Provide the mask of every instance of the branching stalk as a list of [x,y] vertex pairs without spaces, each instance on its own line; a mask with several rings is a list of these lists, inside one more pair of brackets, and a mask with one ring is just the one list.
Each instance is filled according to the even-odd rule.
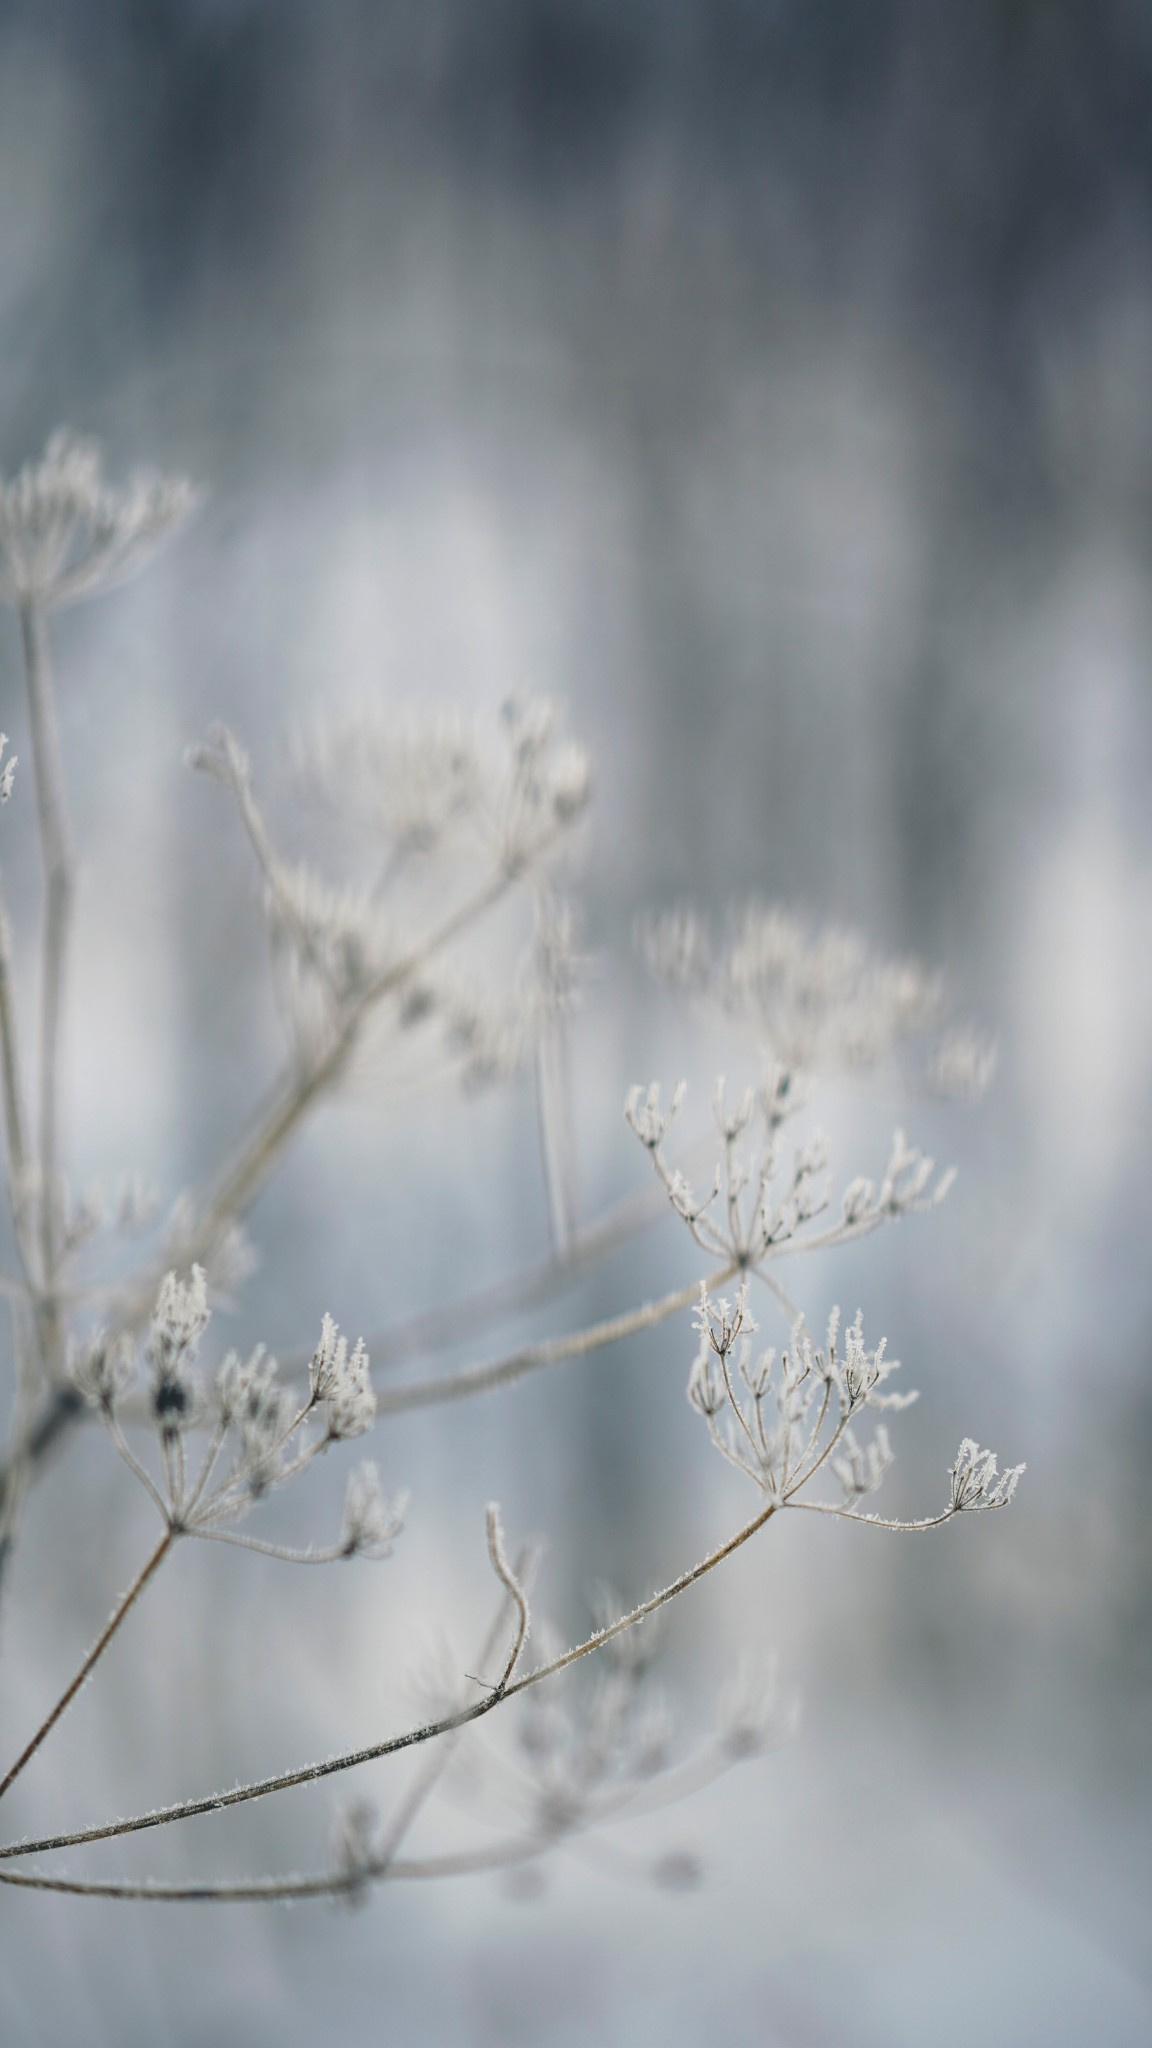
[[673,1600],[720,1565],[757,1534],[778,1511],[777,1503],[769,1503],[748,1523],[676,1580],[624,1615],[592,1633],[579,1644],[475,1702],[452,1713],[372,1745],[197,1799],[181,1801],[137,1816],[50,1837],[0,1846],[0,1860],[120,1837],[189,1818],[226,1809],[334,1775],[430,1741],[482,1719],[502,1703],[549,1678],[600,1648]]

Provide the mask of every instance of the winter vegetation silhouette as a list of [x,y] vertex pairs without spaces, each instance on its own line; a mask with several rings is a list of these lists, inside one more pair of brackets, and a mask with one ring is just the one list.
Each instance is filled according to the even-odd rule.
[[[871,1505],[893,1458],[889,1426],[911,1401],[884,1344],[836,1306],[811,1330],[787,1290],[788,1263],[935,1212],[951,1182],[900,1130],[871,1174],[841,1175],[812,1109],[828,1071],[870,1075],[905,1041],[924,1051],[935,1086],[975,1096],[989,1077],[990,1049],[949,1023],[940,982],[911,962],[880,962],[853,932],[815,929],[783,910],[751,903],[719,930],[687,911],[641,925],[639,947],[658,983],[737,1017],[759,1061],[746,1087],[714,1086],[709,1165],[679,1137],[684,1086],[635,1085],[624,1108],[647,1178],[628,1202],[598,1217],[581,1215],[569,1165],[564,1043],[582,969],[569,859],[594,791],[590,762],[549,702],[511,701],[497,726],[369,706],[320,720],[297,752],[299,802],[350,824],[355,863],[333,873],[276,842],[242,739],[218,726],[187,757],[239,821],[259,889],[285,1050],[281,1067],[216,1173],[163,1212],[148,1200],[126,1159],[123,1191],[76,1190],[60,1108],[68,1045],[76,866],[53,665],[52,614],[112,590],[176,533],[197,503],[185,481],[144,476],[114,488],[94,445],[65,431],[0,489],[0,594],[13,615],[27,698],[27,738],[0,778],[4,832],[37,834],[43,890],[36,961],[19,961],[0,901],[0,1076],[13,1261],[0,1282],[8,1312],[11,1396],[0,1514],[0,1571],[9,1572],[33,1490],[59,1483],[50,1452],[73,1432],[151,1503],[156,1537],[101,1627],[0,1766],[0,1799],[22,1778],[139,1604],[178,1548],[210,1542],[308,1567],[402,1569],[408,1501],[379,1478],[402,1460],[400,1415],[444,1406],[446,1429],[471,1400],[664,1325],[702,1434],[749,1485],[746,1519],[635,1606],[605,1600],[590,1632],[566,1643],[538,1616],[533,1542],[491,1503],[477,1536],[492,1569],[492,1611],[470,1668],[450,1672],[422,1717],[362,1745],[106,1821],[0,1842],[0,1884],[87,1897],[175,1902],[364,1899],[376,1886],[486,1870],[530,1870],[558,1846],[678,1799],[785,1737],[793,1708],[767,1666],[717,1679],[715,1725],[690,1754],[677,1753],[651,1669],[651,1619],[785,1515],[803,1513],[863,1524],[861,1542],[922,1533],[1011,1502],[1022,1470],[965,1438],[940,1496],[917,1520],[888,1517]],[[435,1048],[448,1083],[492,1089],[525,1074],[535,1090],[552,1251],[517,1283],[430,1311],[404,1334],[406,1353],[435,1353],[448,1321],[478,1354],[454,1370],[374,1379],[371,1355],[396,1345],[341,1330],[339,1302],[288,1358],[217,1347],[212,1308],[244,1285],[249,1211],[320,1103],[387,1070],[415,1037]],[[355,1798],[339,1810],[331,1854],[313,1870],[181,1883],[103,1875],[84,1860],[92,1847],[251,1803],[412,1750],[419,1766],[386,1809]],[[669,1209],[682,1225],[684,1280],[673,1291],[582,1329],[501,1351],[487,1332],[525,1302],[559,1290]],[[520,1716],[516,1772],[479,1770],[490,1824],[482,1842],[425,1853],[411,1839],[469,1733],[492,1717]],[[283,1544],[264,1525],[265,1502],[378,1433],[377,1460],[349,1464],[342,1521],[302,1548]],[[501,987],[477,973],[470,939],[513,909],[526,936],[517,970]],[[573,1706],[552,1682],[588,1659],[600,1675]],[[695,1881],[691,1859],[668,1856],[651,1873],[670,1888]]]

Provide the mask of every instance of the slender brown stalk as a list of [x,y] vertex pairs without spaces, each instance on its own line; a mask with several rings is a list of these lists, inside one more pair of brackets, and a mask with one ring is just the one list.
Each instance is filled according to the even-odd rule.
[[81,1688],[147,1584],[159,1567],[175,1540],[175,1532],[169,1527],[122,1598],[69,1684],[0,1782],[0,1799],[6,1793],[39,1749]]

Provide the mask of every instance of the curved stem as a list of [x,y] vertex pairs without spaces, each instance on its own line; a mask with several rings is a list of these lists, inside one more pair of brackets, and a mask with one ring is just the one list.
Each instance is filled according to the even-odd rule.
[[789,1499],[782,1504],[787,1510],[799,1510],[819,1513],[856,1524],[898,1532],[917,1532],[941,1526],[953,1518],[957,1510],[950,1506],[936,1516],[910,1521],[890,1520],[873,1515],[863,1515],[830,1503],[807,1502]]
[[429,1880],[501,1869],[536,1858],[549,1843],[535,1835],[482,1848],[428,1857],[376,1862],[350,1877],[335,1873],[308,1877],[183,1885],[148,1881],[84,1881],[54,1877],[38,1872],[0,1871],[0,1882],[22,1888],[95,1898],[183,1903],[273,1902],[324,1898],[356,1898],[369,1883],[391,1880]]
[[279,1546],[271,1542],[222,1529],[192,1527],[186,1532],[197,1540],[220,1542],[244,1549],[288,1563],[301,1564],[325,1564],[340,1561],[349,1554],[342,1544],[316,1550],[302,1550]]

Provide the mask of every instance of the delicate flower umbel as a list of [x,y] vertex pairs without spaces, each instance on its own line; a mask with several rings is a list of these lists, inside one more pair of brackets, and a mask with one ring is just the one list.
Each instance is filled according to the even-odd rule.
[[887,1430],[880,1424],[871,1440],[865,1445],[859,1444],[850,1428],[844,1431],[839,1455],[830,1460],[833,1475],[838,1479],[846,1503],[852,1505],[878,1489],[893,1461],[893,1454]]
[[381,1560],[390,1556],[395,1539],[403,1529],[408,1496],[402,1494],[391,1507],[385,1500],[375,1463],[366,1462],[353,1471],[347,1484],[341,1545],[343,1555],[364,1557]]
[[329,1440],[349,1439],[361,1435],[373,1425],[376,1412],[376,1400],[369,1376],[369,1358],[361,1338],[349,1353],[348,1342],[330,1316],[324,1314],[321,1337],[310,1362],[310,1383],[313,1401],[321,1405]]
[[491,827],[503,865],[509,873],[519,873],[544,855],[581,814],[589,796],[590,770],[587,752],[573,741],[555,741],[556,707],[547,699],[512,699],[504,706],[503,719],[508,748],[508,763],[492,814]]
[[1023,1464],[998,1472],[996,1455],[990,1450],[982,1450],[973,1439],[964,1439],[951,1470],[952,1511],[956,1513],[997,1509],[1007,1505],[1013,1498],[1020,1478],[1027,1467]]
[[650,1155],[672,1205],[701,1249],[746,1271],[758,1269],[787,1250],[825,1249],[870,1233],[886,1221],[935,1208],[945,1198],[954,1177],[951,1170],[937,1176],[934,1160],[908,1144],[902,1131],[896,1131],[881,1184],[858,1176],[846,1189],[839,1220],[811,1229],[830,1207],[829,1142],[819,1128],[796,1148],[789,1163],[782,1161],[780,1135],[783,1124],[803,1106],[803,1092],[793,1086],[791,1071],[771,1063],[759,1088],[746,1090],[733,1107],[728,1104],[723,1080],[717,1083],[712,1109],[722,1150],[708,1194],[700,1198],[680,1169],[670,1166],[663,1144],[685,1097],[681,1083],[666,1111],[661,1106],[659,1084],[631,1089],[624,1109],[629,1126]]
[[521,1762],[530,1783],[528,1815],[544,1846],[561,1836],[593,1826],[605,1814],[625,1809],[629,1800],[667,1773],[674,1763],[673,1726],[667,1699],[651,1680],[647,1661],[615,1654],[623,1636],[610,1645],[610,1667],[568,1699],[553,1693],[526,1696],[520,1731]]
[[[758,1484],[773,1510],[798,1507],[897,1529],[934,1527],[959,1512],[1008,1505],[1024,1466],[998,1474],[995,1456],[965,1439],[952,1472],[952,1501],[940,1515],[912,1522],[888,1521],[858,1512],[860,1502],[878,1489],[894,1461],[887,1427],[879,1423],[869,1439],[860,1441],[852,1425],[868,1410],[899,1411],[917,1398],[915,1392],[897,1393],[884,1385],[899,1363],[887,1358],[884,1340],[872,1350],[865,1344],[860,1314],[842,1335],[839,1309],[831,1311],[824,1345],[814,1345],[802,1318],[794,1326],[790,1348],[777,1359],[772,1349],[753,1359],[745,1282],[734,1306],[711,1299],[703,1288],[695,1325],[702,1339],[687,1382],[688,1400],[706,1422],[712,1440],[725,1459]],[[800,1499],[812,1481],[825,1469],[840,1485],[841,1501]]]
[[68,1377],[76,1390],[88,1404],[109,1414],[113,1413],[131,1384],[136,1370],[135,1345],[130,1335],[123,1333],[113,1336],[98,1329],[82,1342],[73,1341],[69,1347],[67,1362]]
[[294,766],[301,786],[343,814],[351,812],[372,837],[390,847],[395,868],[429,859],[473,827],[484,800],[486,769],[484,749],[475,725],[457,715],[415,713],[370,701],[354,707],[342,717],[330,715],[301,737],[293,748]]
[[835,927],[814,930],[777,906],[752,903],[731,920],[728,932],[718,944],[702,921],[683,908],[651,923],[640,933],[640,945],[651,971],[662,980],[716,1004],[749,1027],[763,1048],[791,1069],[867,1068],[876,1064],[902,1039],[923,1031],[937,1021],[942,1005],[941,982],[911,961],[879,962],[856,932]]
[[117,491],[104,480],[98,445],[63,428],[52,435],[41,458],[0,486],[0,599],[16,607],[58,608],[125,579],[187,518],[198,500],[186,479],[138,475]]
[[[314,1563],[352,1557],[387,1558],[403,1525],[406,1495],[390,1505],[384,1500],[375,1466],[366,1464],[350,1476],[340,1540],[324,1549],[295,1550],[234,1532],[234,1528],[271,1490],[300,1475],[333,1444],[364,1433],[374,1420],[375,1406],[363,1341],[350,1348],[330,1316],[325,1315],[304,1398],[280,1383],[276,1359],[260,1344],[245,1357],[231,1349],[220,1361],[207,1393],[193,1377],[193,1360],[209,1316],[204,1270],[194,1266],[187,1281],[170,1272],[161,1284],[146,1352],[149,1380],[147,1411],[159,1437],[159,1479],[129,1446],[122,1424],[140,1417],[128,1401],[138,1364],[135,1342],[127,1332],[110,1337],[99,1331],[69,1353],[69,1375],[76,1390],[102,1414],[117,1450],[151,1496],[173,1535],[228,1541],[293,1561]],[[191,1456],[201,1429],[205,1440],[198,1467]]]
[[270,1490],[280,1478],[288,1441],[296,1425],[287,1393],[276,1383],[277,1362],[261,1344],[244,1360],[235,1352],[226,1353],[215,1378],[220,1421],[234,1430],[239,1447],[237,1467],[242,1472],[249,1496],[254,1500]]
[[751,1337],[757,1327],[748,1314],[746,1281],[734,1305],[711,1299],[703,1289],[695,1323],[702,1341],[688,1380],[688,1401],[706,1421],[712,1439],[727,1460],[755,1481],[776,1505],[785,1507],[828,1461],[847,1497],[858,1498],[878,1486],[892,1459],[887,1433],[881,1426],[870,1443],[861,1447],[848,1426],[866,1408],[898,1408],[917,1397],[880,1391],[898,1363],[886,1358],[884,1342],[872,1351],[865,1345],[860,1317],[841,1335],[839,1309],[831,1312],[824,1346],[815,1346],[802,1319],[794,1326],[791,1345],[778,1359],[773,1348],[753,1356]]
[[162,1281],[152,1319],[149,1353],[153,1371],[152,1406],[157,1419],[170,1431],[182,1427],[193,1406],[195,1383],[192,1370],[198,1341],[210,1318],[205,1271],[200,1265],[193,1265],[189,1279],[183,1283],[173,1270]]

